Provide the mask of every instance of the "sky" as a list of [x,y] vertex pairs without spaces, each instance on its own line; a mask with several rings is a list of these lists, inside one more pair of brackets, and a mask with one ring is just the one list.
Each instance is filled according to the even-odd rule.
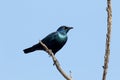
[[[65,72],[69,75],[70,75],[69,71],[73,72],[72,73],[73,80],[102,80],[103,69],[102,67],[104,63],[105,45],[106,37],[107,23],[106,0],[92,0],[88,1],[84,0],[32,0],[1,0],[0,3],[0,59],[0,80],[43,80],[57,80],[55,79],[61,80],[65,80],[57,70],[55,66],[53,66],[53,63],[51,58],[46,52],[42,51],[36,51],[29,54],[25,54],[23,53],[23,49],[30,47],[35,44],[39,42],[39,40],[40,40],[50,33],[56,31],[59,26],[63,25],[70,26],[74,27],[74,29],[68,32],[68,40],[65,46],[55,55],[59,61],[61,66]],[[108,71],[107,78],[107,80],[119,80],[120,78],[119,73],[120,75],[120,63],[119,65],[120,57],[119,59],[120,53],[119,46],[120,37],[118,36],[120,33],[120,27],[116,27],[120,25],[119,19],[120,19],[119,13],[120,15],[120,10],[118,10],[120,1],[116,1],[112,1],[113,17],[112,29],[111,42],[111,52]]]

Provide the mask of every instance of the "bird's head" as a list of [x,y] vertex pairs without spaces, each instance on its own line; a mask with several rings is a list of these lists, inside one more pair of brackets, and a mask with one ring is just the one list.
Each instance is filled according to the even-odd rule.
[[67,34],[67,32],[71,29],[73,29],[73,27],[61,26],[56,30],[62,34]]

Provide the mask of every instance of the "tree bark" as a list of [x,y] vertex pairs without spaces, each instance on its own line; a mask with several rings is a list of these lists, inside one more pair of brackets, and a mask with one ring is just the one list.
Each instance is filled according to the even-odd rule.
[[103,73],[103,75],[102,80],[106,80],[107,70],[108,72],[108,66],[110,54],[110,46],[111,36],[112,22],[112,13],[111,0],[107,0],[107,17],[108,15],[107,20],[107,28],[106,41],[106,46],[104,59],[104,63],[103,70],[104,68]]
[[60,65],[57,59],[54,55],[52,51],[53,50],[48,49],[46,45],[44,43],[40,42],[40,43],[44,48],[49,55],[51,56],[55,66],[56,66],[57,69],[62,75],[66,80],[72,80],[72,79],[71,75],[70,78],[63,70],[60,66]]

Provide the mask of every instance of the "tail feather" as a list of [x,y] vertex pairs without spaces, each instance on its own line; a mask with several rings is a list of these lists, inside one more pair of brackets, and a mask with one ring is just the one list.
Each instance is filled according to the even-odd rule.
[[25,54],[35,51],[35,49],[31,47],[23,50]]
[[23,50],[25,54],[32,52],[36,50],[42,50],[42,48],[40,44],[37,44],[29,48]]

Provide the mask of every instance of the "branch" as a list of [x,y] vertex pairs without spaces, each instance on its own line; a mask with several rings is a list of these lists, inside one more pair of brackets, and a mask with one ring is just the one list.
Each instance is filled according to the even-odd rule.
[[106,41],[106,47],[104,59],[104,64],[103,69],[104,67],[103,76],[102,80],[106,80],[106,78],[108,67],[109,60],[110,52],[110,43],[111,35],[112,21],[112,11],[111,4],[111,0],[107,0],[107,16],[108,14],[107,23],[107,28]]
[[54,55],[52,51],[53,50],[48,49],[46,45],[40,41],[40,43],[48,54],[51,56],[55,66],[56,66],[57,69],[62,75],[66,80],[72,80],[72,78],[67,75],[62,69],[60,66],[59,62],[58,61]]

